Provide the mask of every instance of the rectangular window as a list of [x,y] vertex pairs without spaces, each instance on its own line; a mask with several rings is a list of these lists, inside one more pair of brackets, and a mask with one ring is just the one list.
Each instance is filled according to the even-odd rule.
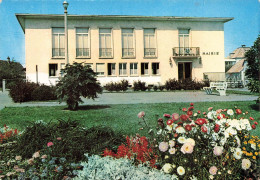
[[89,39],[89,32],[88,34],[89,29],[87,28],[76,28],[76,56],[79,57],[88,57],[90,56]]
[[112,40],[111,29],[99,29],[99,57],[104,58],[112,58]]
[[189,29],[179,29],[179,54],[182,55],[188,55],[190,54],[189,41]]
[[130,75],[138,75],[138,63],[130,63]]
[[155,29],[144,29],[144,56],[147,57],[156,57],[156,44],[155,33]]
[[152,63],[152,74],[155,75],[159,75],[159,63]]
[[52,28],[52,57],[64,57],[65,55],[65,41],[64,28]]
[[148,75],[148,64],[150,63],[141,63],[141,75]]
[[107,64],[108,70],[108,75],[116,75],[115,72],[115,68],[116,64],[114,63],[109,63]]
[[122,29],[122,57],[134,57],[135,54],[134,49],[134,36],[133,29]]
[[93,63],[84,63],[85,66],[89,66],[93,71]]
[[127,63],[119,63],[119,75],[127,75]]
[[49,75],[50,77],[54,77],[57,76],[58,65],[56,64],[49,64]]
[[105,64],[103,63],[97,63],[96,66],[96,72],[98,76],[104,76],[105,68]]

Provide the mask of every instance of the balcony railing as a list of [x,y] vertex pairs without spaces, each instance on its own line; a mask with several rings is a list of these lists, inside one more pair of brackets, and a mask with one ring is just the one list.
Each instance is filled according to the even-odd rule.
[[122,48],[122,56],[125,57],[134,57],[134,48]]
[[156,48],[144,48],[144,56],[147,57],[156,57]]
[[200,56],[200,48],[198,47],[177,47],[173,48],[173,56],[176,57],[195,57]]
[[90,49],[88,48],[76,48],[76,56],[79,57],[89,57],[90,51]]
[[111,58],[112,56],[112,48],[99,48],[99,57],[106,58]]
[[52,57],[64,57],[65,55],[65,48],[52,48]]

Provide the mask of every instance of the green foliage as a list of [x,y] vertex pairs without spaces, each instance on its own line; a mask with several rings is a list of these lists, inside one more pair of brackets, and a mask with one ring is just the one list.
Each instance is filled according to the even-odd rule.
[[122,80],[119,82],[111,82],[107,84],[106,83],[105,89],[111,92],[112,91],[125,91],[129,88],[128,87],[129,84],[127,80]]
[[95,76],[97,76],[96,75],[92,69],[88,66],[84,66],[80,63],[73,62],[75,63],[71,64],[73,65],[67,64],[65,68],[61,70],[64,75],[57,85],[57,97],[59,98],[60,102],[65,100],[70,110],[77,110],[78,108],[78,104],[83,102],[80,97],[82,96],[85,98],[93,98],[91,99],[97,98],[97,93],[102,93],[102,89],[100,85]]
[[13,59],[12,61],[0,61],[0,79],[19,79],[24,77],[25,76],[25,72],[23,71],[23,67],[20,63],[16,62],[15,63]]
[[208,84],[207,82],[200,82],[190,79],[177,80],[175,79],[170,79],[166,81],[165,86],[166,90],[183,90],[181,89],[186,90],[199,90],[205,86],[209,85]]
[[35,89],[32,93],[32,95],[31,95],[33,100],[43,101],[50,100],[56,100],[57,98],[55,93],[56,89],[54,86],[51,86],[41,85]]
[[159,86],[160,91],[163,91],[165,88],[165,86],[161,85],[163,86]]
[[111,157],[104,157],[102,158],[96,155],[94,156],[90,156],[86,155],[88,158],[88,162],[84,162],[80,164],[83,166],[83,170],[78,171],[78,176],[74,179],[84,179],[93,180],[97,179],[101,180],[114,179],[129,180],[127,179],[137,180],[160,179],[169,180],[173,179],[171,180],[177,179],[177,175],[171,175],[165,174],[157,169],[153,169],[149,168],[144,165],[139,165],[138,167],[134,166],[130,160],[122,158],[118,159],[114,159]]
[[133,83],[134,89],[134,91],[146,91],[147,87],[145,86],[145,82],[141,82],[139,79],[138,81]]
[[258,92],[260,91],[259,78],[259,68],[260,50],[260,33],[254,44],[246,54],[245,56],[247,61],[247,65],[248,67],[245,74],[247,74],[246,75],[250,81],[248,85],[248,89],[249,88],[251,92]]
[[153,90],[156,91],[158,90],[158,86],[153,86]]
[[54,157],[65,157],[69,162],[76,161],[81,161],[84,157],[84,153],[95,154],[101,154],[106,147],[114,149],[123,142],[122,136],[113,132],[110,128],[104,127],[93,127],[89,129],[84,128],[80,125],[78,121],[64,121],[61,120],[57,123],[46,123],[39,121],[27,127],[18,140],[17,147],[17,153],[23,157],[28,158],[35,152],[46,148],[48,142],[53,142],[52,150],[50,155]]
[[38,87],[40,86],[35,83],[21,80],[18,81],[10,86],[10,89],[9,94],[11,98],[12,98],[14,102],[24,102],[33,100],[32,96],[32,92]]

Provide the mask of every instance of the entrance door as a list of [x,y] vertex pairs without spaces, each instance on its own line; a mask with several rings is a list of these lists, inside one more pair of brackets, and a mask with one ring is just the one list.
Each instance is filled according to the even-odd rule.
[[181,63],[178,63],[178,78],[179,80],[184,79],[190,78],[191,80],[192,76],[192,63],[190,62],[185,62]]

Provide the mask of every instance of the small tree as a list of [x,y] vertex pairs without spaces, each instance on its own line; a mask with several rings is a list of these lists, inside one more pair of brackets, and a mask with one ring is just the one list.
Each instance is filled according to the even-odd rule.
[[89,67],[91,66],[84,66],[80,63],[75,62],[71,65],[67,64],[65,68],[60,71],[65,75],[61,79],[57,85],[57,96],[60,102],[65,101],[66,101],[67,105],[70,110],[77,110],[79,102],[83,104],[83,102],[80,97],[82,96],[85,98],[93,98],[91,99],[97,98],[97,93],[102,93],[102,89],[99,82],[97,82],[96,75],[96,73]]
[[259,92],[260,85],[259,84],[259,68],[260,50],[260,33],[254,44],[246,54],[245,56],[247,59],[248,67],[246,71],[246,76],[248,77],[249,81],[248,87],[251,92]]

